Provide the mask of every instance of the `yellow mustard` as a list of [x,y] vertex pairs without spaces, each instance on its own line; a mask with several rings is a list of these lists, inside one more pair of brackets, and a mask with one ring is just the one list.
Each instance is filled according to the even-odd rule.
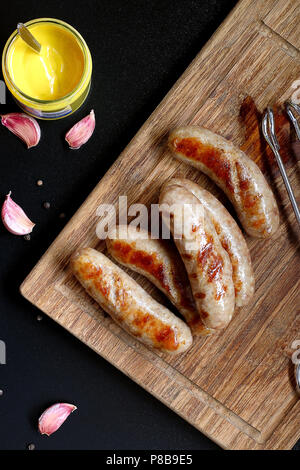
[[3,74],[8,87],[21,107],[28,113],[40,118],[53,119],[66,116],[74,111],[82,104],[88,93],[90,86],[92,63],[89,50],[83,39],[76,30],[69,25],[59,20],[45,18],[27,22],[26,25],[42,47],[40,55],[31,49],[16,32],[10,38],[4,50],[2,62]]

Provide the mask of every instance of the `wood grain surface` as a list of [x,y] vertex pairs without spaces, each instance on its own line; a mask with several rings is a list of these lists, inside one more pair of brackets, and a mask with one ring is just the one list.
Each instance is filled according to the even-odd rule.
[[[189,422],[225,449],[290,449],[300,436],[300,401],[296,394],[291,357],[293,340],[300,340],[299,287],[299,233],[287,194],[272,155],[262,139],[259,126],[262,112],[269,103],[275,107],[281,150],[291,183],[298,198],[300,187],[299,162],[290,145],[290,126],[282,110],[282,103],[293,94],[292,82],[300,78],[300,13],[298,0],[241,0],[126,148],[54,242],[21,286],[21,293],[31,302]],[[234,213],[223,193],[204,175],[173,158],[166,147],[166,136],[171,128],[184,124],[202,125],[226,137],[242,148],[261,167],[273,190],[279,206],[281,221],[279,231],[269,240],[246,239],[250,249],[256,277],[256,292],[250,305],[236,312],[233,320],[226,330],[214,336],[196,339],[191,349],[183,355],[171,358],[148,349],[127,334],[109,318],[81,288],[71,274],[68,265],[70,256],[80,246],[90,246],[104,249],[95,232],[98,219],[96,209],[102,203],[117,203],[120,195],[127,195],[129,203],[157,204],[159,191],[163,182],[174,176],[183,176],[200,183],[214,194]],[[138,274],[132,274],[154,297],[165,303],[161,294]]]

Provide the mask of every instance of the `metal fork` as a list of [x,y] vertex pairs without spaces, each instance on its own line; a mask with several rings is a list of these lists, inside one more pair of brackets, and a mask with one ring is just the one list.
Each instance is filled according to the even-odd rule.
[[[262,131],[265,138],[273,152],[275,157],[282,177],[288,193],[297,221],[300,227],[300,212],[290,183],[284,166],[279,152],[280,148],[276,135],[275,129],[275,125],[274,114],[272,108],[268,107],[264,114],[262,121]],[[300,116],[300,107],[291,102],[287,102],[286,106],[287,112],[295,128],[296,133],[299,140],[300,140],[300,129],[297,120],[293,114],[293,110],[297,111]]]
[[[274,116],[272,108],[268,107],[264,114],[262,122],[262,131],[265,138],[273,152],[279,167],[279,169],[286,187],[291,203],[295,213],[296,219],[300,226],[300,214],[298,206],[284,166],[279,152],[280,148],[276,135],[275,128],[275,123]],[[285,103],[287,113],[290,119],[294,126],[297,137],[300,141],[300,130],[298,122],[294,114],[295,110],[300,116],[300,106],[289,101]],[[300,364],[295,366],[295,377],[297,388],[298,393],[300,393]]]
[[[300,129],[299,124],[296,117],[295,118],[294,112],[296,112],[299,116],[300,114],[300,105],[296,104],[291,101],[288,101],[285,103],[286,111],[290,119],[294,126],[297,137],[300,142]],[[295,377],[297,386],[297,390],[300,395],[300,362],[299,364],[295,366]]]
[[300,106],[290,101],[288,101],[285,103],[286,111],[290,119],[294,126],[296,133],[298,139],[300,140],[300,129],[299,124],[293,112],[295,110],[300,117]]

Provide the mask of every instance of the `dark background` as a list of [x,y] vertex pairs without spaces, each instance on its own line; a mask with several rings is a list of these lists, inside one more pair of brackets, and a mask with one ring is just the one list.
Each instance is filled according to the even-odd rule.
[[[39,311],[22,298],[18,291],[19,285],[116,158],[236,3],[232,0],[89,0],[57,1],[15,0],[1,5],[0,40],[1,49],[19,21],[25,22],[38,17],[51,17],[63,19],[78,29],[89,45],[93,59],[92,89],[85,106],[68,118],[54,122],[41,121],[42,138],[38,147],[26,151],[24,144],[1,126],[0,131],[0,192],[1,202],[10,189],[15,201],[21,205],[36,224],[30,242],[11,234],[0,226],[0,340],[5,341],[7,349],[7,365],[0,365],[0,387],[3,391],[0,401],[0,449],[25,449],[30,442],[39,449],[219,449],[216,445],[71,335],[45,316],[38,322]],[[37,419],[44,408],[55,402],[64,401],[76,404],[78,409],[57,433],[48,438],[40,436],[37,431]],[[95,111],[97,125],[92,139],[79,151],[70,151],[64,141],[65,132],[78,120],[87,114],[92,107]],[[0,105],[0,114],[18,110],[8,93],[6,105]],[[50,210],[42,208],[45,201],[51,202]],[[35,184],[40,178],[45,182],[41,188]],[[67,215],[63,220],[58,217],[63,212]]]

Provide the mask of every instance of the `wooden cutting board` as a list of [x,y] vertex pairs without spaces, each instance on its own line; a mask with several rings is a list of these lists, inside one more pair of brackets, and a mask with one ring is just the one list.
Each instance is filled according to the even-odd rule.
[[[279,107],[295,90],[292,85],[300,76],[300,5],[298,0],[242,0],[217,31],[126,148],[48,250],[21,286],[21,292],[27,299],[189,422],[224,448],[233,449],[290,449],[300,436],[300,401],[296,395],[292,360],[292,343],[300,337],[299,290],[299,234],[287,195],[272,156],[261,137],[259,129],[261,113],[268,104],[275,105],[283,158],[294,190],[299,195],[300,168],[289,146],[289,124]],[[146,348],[119,328],[85,293],[71,275],[68,264],[71,254],[79,247],[86,245],[103,249],[103,243],[96,238],[95,230],[98,220],[96,210],[100,203],[117,203],[119,195],[128,195],[128,203],[156,204],[161,184],[173,176],[184,176],[200,183],[228,205],[226,198],[208,178],[174,159],[166,148],[166,136],[170,129],[181,124],[200,124],[224,136],[244,149],[262,169],[270,183],[280,208],[281,222],[277,235],[266,241],[247,238],[254,266],[256,279],[256,293],[250,305],[238,311],[228,329],[215,336],[195,340],[192,348],[185,354],[170,358]],[[151,293],[163,302],[163,297],[140,276],[132,275]]]

